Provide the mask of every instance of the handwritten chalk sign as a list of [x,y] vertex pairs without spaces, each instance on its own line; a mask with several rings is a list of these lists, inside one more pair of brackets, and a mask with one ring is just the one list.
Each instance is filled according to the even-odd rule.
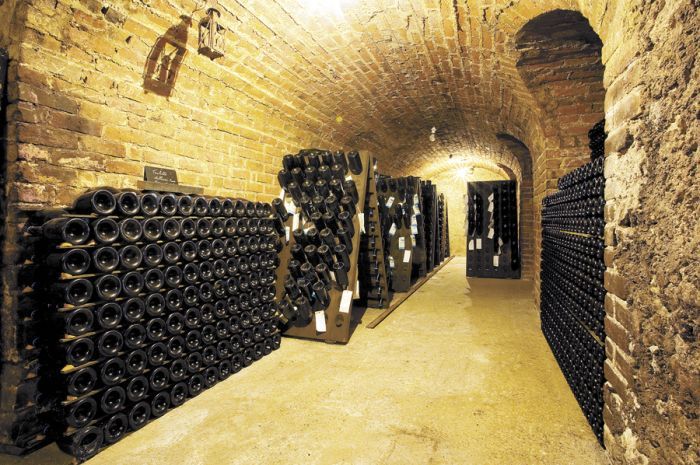
[[146,166],[144,173],[144,180],[151,182],[171,184],[178,184],[177,174],[176,170],[149,166]]

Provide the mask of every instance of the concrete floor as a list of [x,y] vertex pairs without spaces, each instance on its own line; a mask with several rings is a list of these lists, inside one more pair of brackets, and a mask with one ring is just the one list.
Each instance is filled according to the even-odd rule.
[[[540,464],[595,465],[608,463],[557,366],[540,331],[529,282],[494,280],[465,280],[465,259],[455,259],[374,330],[363,327],[381,312],[372,309],[365,315],[348,346],[338,346],[284,338],[281,349],[100,453],[88,465],[267,464],[301,465],[318,464],[479,464]],[[1,464],[61,465],[70,460],[53,445],[22,459],[0,457]]]

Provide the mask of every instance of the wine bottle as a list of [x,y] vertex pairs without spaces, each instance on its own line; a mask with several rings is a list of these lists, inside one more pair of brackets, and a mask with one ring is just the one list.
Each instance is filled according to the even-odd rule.
[[363,167],[362,161],[360,155],[357,151],[352,151],[347,153],[348,165],[349,169],[351,173],[357,175],[361,174]]
[[52,269],[58,269],[62,272],[72,275],[80,275],[85,273],[89,270],[91,263],[90,256],[86,250],[82,249],[70,249],[61,253],[55,253],[48,255],[45,261],[46,265]]
[[75,279],[70,281],[54,283],[52,286],[54,293],[60,295],[65,303],[76,306],[84,304],[91,300],[93,293],[93,286],[91,282],[85,279]]
[[136,192],[132,191],[123,191],[115,194],[116,206],[116,214],[123,216],[136,216],[140,211],[140,205],[139,198]]
[[159,205],[160,213],[166,216],[172,216],[176,214],[178,210],[178,201],[174,194],[167,193],[160,196]]
[[199,196],[194,198],[194,215],[202,217],[209,215],[209,204],[204,197]]
[[79,196],[76,200],[73,209],[74,212],[81,214],[95,214],[105,216],[112,214],[116,210],[117,204],[114,194],[108,190],[104,189],[99,189],[90,191]]
[[93,367],[83,367],[71,373],[67,380],[67,393],[72,396],[79,397],[93,390],[97,381],[97,375]]
[[100,218],[92,222],[91,226],[94,238],[98,242],[104,244],[110,244],[116,241],[119,237],[120,230],[117,222],[110,218]]
[[[135,376],[140,374],[146,369],[148,361],[148,357],[145,351],[140,349],[131,350],[127,356],[125,362],[126,373],[130,376]],[[133,401],[135,399],[129,399]]]
[[148,217],[157,215],[159,211],[159,198],[157,194],[153,193],[145,193],[141,194],[139,199],[141,212],[144,216]]

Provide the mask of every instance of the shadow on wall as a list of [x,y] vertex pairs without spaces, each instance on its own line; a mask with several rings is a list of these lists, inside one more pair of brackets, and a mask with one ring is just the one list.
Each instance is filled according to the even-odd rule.
[[180,23],[170,27],[165,33],[157,39],[147,59],[143,75],[144,81],[143,86],[146,92],[151,92],[168,98],[174,89],[180,68],[187,52],[186,48],[189,28],[192,24],[191,16],[182,15]]

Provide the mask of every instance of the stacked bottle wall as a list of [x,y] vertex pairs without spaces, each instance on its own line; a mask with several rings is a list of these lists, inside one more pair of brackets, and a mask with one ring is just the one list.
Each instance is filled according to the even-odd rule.
[[275,276],[281,244],[267,204],[234,200],[100,189],[81,196],[71,211],[39,212],[26,231],[37,238],[34,254],[24,273],[31,277],[35,324],[41,329],[35,341],[42,356],[41,403],[51,413],[49,422],[61,448],[83,460],[169,410],[280,347],[275,302]]
[[600,122],[591,132],[592,161],[561,178],[558,184],[559,191],[543,199],[542,218],[541,300],[541,322],[543,332],[574,394],[600,443],[603,444],[603,366],[605,358],[604,303],[606,292],[603,279],[605,270],[603,233],[604,227],[604,187],[602,146],[605,136],[600,134],[604,123]]

